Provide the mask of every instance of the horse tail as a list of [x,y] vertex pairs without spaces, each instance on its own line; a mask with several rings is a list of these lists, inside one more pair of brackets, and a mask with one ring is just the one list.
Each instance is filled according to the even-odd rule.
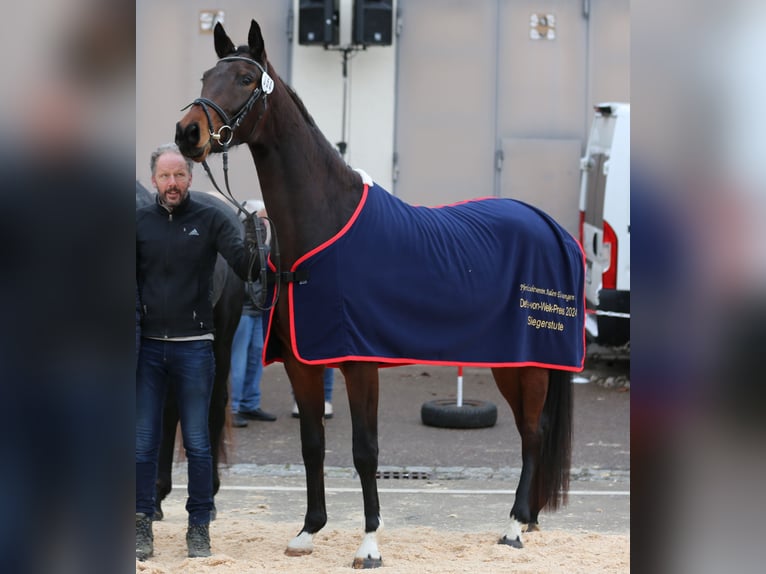
[[573,391],[570,372],[550,369],[548,390],[542,416],[543,432],[540,460],[537,475],[537,492],[540,497],[541,507],[547,505],[552,511],[567,503],[570,477],[572,440],[573,402]]

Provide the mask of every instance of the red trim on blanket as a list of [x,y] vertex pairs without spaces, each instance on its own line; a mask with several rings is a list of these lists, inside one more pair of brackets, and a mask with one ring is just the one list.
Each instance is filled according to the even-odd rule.
[[[588,353],[588,339],[585,335],[585,315],[588,311],[588,306],[585,300],[585,288],[583,284],[582,297],[582,309],[583,307],[582,321],[580,321],[580,329],[582,329],[582,362],[578,371],[582,371],[585,367],[585,358]],[[576,240],[575,236],[568,232],[575,240],[575,244],[580,248],[580,255],[582,255],[583,281],[585,281],[585,275],[584,271],[587,266],[587,263],[585,257],[585,251],[579,241]]]
[[[504,367],[535,367],[574,372],[581,372],[585,366],[566,366],[535,362],[477,362],[455,361],[442,361],[400,358],[391,358],[368,356],[359,356],[349,355],[330,359],[307,360],[296,356],[301,363],[312,365],[325,365],[329,367],[338,367],[345,362],[360,362],[379,363],[380,368],[415,365],[458,366],[483,368]],[[275,358],[267,364],[277,362],[284,363],[283,359]]]
[[[353,226],[367,201],[369,185],[364,183],[363,193],[356,210],[341,230],[332,237],[312,250],[297,259],[291,268],[291,271],[296,271],[299,265],[316,254],[327,248],[340,239]],[[294,283],[290,282],[288,286],[289,324],[290,336],[290,342],[293,353],[297,359],[301,362],[309,364],[310,362],[302,358],[298,351],[296,336],[294,304]]]
[[[587,341],[585,325],[585,315],[587,312],[587,306],[585,293],[586,289],[583,289],[583,301],[582,308],[584,311],[581,323],[583,338],[583,352],[582,363],[579,370],[583,370],[587,353]],[[583,270],[583,277],[585,277],[585,272],[587,264],[586,261],[586,255],[582,246],[579,241],[576,241],[582,256]]]
[[[267,346],[270,339],[272,327],[272,322],[274,314],[276,311],[278,289],[275,288],[272,297],[272,310],[268,314],[268,323],[263,345],[261,358],[262,364],[267,365],[274,361],[266,361]],[[274,273],[277,271],[276,266],[272,263],[270,253],[267,259],[268,268]]]

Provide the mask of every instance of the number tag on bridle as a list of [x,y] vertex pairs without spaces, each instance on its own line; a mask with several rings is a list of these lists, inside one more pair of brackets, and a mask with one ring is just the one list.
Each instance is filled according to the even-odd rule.
[[268,95],[273,91],[274,85],[274,81],[267,72],[263,72],[261,79],[261,87],[263,92]]

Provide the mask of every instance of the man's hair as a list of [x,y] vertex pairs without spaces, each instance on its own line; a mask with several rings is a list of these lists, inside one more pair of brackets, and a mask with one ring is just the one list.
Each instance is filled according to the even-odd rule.
[[[160,156],[166,153],[175,153],[182,155],[177,145],[171,142],[171,143],[162,144],[151,154],[150,163],[151,174],[154,175],[157,162]],[[185,160],[189,172],[191,175],[193,168],[193,162],[189,157],[182,156]]]

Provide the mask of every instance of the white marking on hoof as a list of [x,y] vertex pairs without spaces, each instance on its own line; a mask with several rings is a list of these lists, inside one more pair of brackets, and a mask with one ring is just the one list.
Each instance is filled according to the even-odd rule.
[[521,525],[515,518],[511,518],[507,529],[498,542],[499,543],[508,545],[517,548],[522,548],[521,535],[522,532]]
[[313,534],[303,531],[289,542],[285,551],[285,554],[289,556],[301,556],[311,554],[313,551]]
[[377,542],[377,532],[370,532],[365,534],[363,541],[356,553],[353,563],[353,568],[357,569],[366,568],[376,568],[382,566],[382,557],[379,550]]

